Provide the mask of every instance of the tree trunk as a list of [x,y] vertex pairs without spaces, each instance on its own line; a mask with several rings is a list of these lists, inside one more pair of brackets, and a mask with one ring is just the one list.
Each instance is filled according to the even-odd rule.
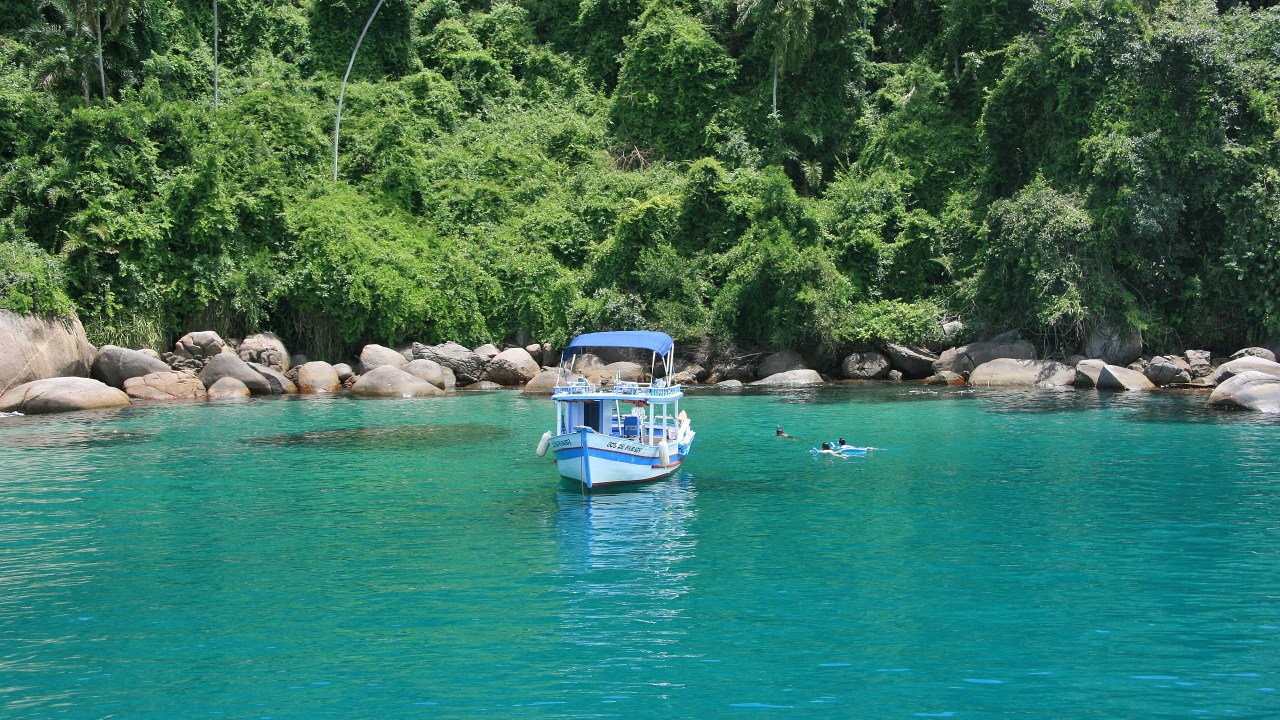
[[778,113],[777,108],[777,96],[778,74],[778,63],[775,61],[773,69],[772,96],[772,115],[776,117]]
[[215,111],[219,106],[218,49],[218,5],[217,0],[213,0],[213,77],[214,105]]
[[100,3],[97,11],[95,26],[97,45],[97,57],[99,74],[102,97],[104,104],[107,100],[107,92],[106,88],[102,44],[102,19]]
[[338,180],[338,156],[340,121],[346,85],[361,43],[384,1],[378,1],[358,38],[353,51],[341,85],[335,122],[333,150],[333,181]]

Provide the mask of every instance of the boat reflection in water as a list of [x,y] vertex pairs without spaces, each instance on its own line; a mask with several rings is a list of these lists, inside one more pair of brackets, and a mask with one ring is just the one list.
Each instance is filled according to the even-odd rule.
[[[617,492],[583,493],[579,487],[566,481],[557,495],[561,586],[567,597],[560,625],[564,640],[575,647],[565,669],[581,692],[630,692],[636,684],[650,686],[672,680],[666,661],[679,652],[677,647],[686,633],[684,596],[690,592],[691,564],[696,548],[696,534],[690,529],[696,517],[696,492],[690,474],[681,473],[668,480]],[[591,678],[605,685],[592,687]]]

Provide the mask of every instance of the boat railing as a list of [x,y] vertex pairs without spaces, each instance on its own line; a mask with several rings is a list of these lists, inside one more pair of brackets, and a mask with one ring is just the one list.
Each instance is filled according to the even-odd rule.
[[655,383],[642,383],[630,381],[618,381],[608,388],[599,388],[583,378],[563,385],[556,386],[552,392],[556,395],[584,395],[603,391],[615,395],[655,397],[673,397],[681,395],[682,391],[679,385],[667,386],[660,380]]

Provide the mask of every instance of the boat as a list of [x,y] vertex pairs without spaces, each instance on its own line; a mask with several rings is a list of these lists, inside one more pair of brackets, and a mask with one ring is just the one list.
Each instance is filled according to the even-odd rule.
[[[669,382],[674,370],[674,342],[668,334],[652,331],[613,331],[582,334],[572,340],[562,354],[559,377],[551,395],[555,411],[555,429],[544,433],[536,450],[539,457],[551,451],[561,476],[580,482],[587,490],[657,480],[677,471],[687,456],[696,434],[685,411],[679,407],[684,394],[679,384]],[[596,385],[574,371],[579,359],[588,348],[625,348],[651,352],[648,382],[615,379]]]

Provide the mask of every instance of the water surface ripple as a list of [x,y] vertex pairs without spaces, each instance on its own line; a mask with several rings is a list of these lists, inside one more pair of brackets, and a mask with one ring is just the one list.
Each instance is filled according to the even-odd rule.
[[[416,401],[295,398],[228,404],[153,405],[112,412],[0,419],[0,716],[7,718],[675,718],[680,717],[955,718],[1280,717],[1280,421],[1251,414],[1205,411],[1201,395],[983,391],[893,385],[690,397],[699,445],[678,477],[630,490],[586,496],[531,453],[550,416],[549,401],[499,393]],[[809,448],[837,436],[880,448],[864,458],[814,458]],[[772,437],[778,423],[798,440]]]

